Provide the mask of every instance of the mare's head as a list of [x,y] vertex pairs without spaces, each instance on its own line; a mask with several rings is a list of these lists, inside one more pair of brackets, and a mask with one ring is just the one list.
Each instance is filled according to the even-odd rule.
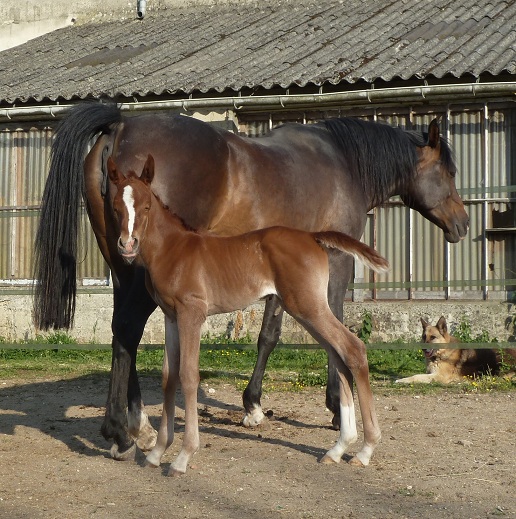
[[404,203],[419,212],[427,219],[441,228],[447,241],[454,243],[465,237],[469,226],[469,217],[464,208],[463,202],[457,192],[455,182],[456,169],[451,151],[446,141],[440,137],[439,126],[435,118],[429,125],[426,142],[416,142],[417,137],[411,132],[406,132],[416,145],[418,159],[416,173],[402,188],[399,193]]
[[107,164],[109,177],[117,189],[113,202],[113,209],[120,227],[120,236],[117,243],[118,251],[127,263],[132,263],[140,251],[140,244],[144,237],[148,221],[148,213],[151,207],[152,195],[150,185],[154,176],[154,158],[149,154],[139,178],[134,171],[129,171],[126,177],[119,171],[112,157],[108,158]]

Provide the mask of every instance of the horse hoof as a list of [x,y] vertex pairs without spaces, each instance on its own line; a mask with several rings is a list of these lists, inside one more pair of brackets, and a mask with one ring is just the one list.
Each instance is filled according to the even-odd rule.
[[171,466],[167,474],[168,477],[179,477],[185,474],[185,472],[183,471],[178,470],[172,467]]
[[134,461],[136,453],[136,445],[134,444],[125,451],[120,452],[117,444],[116,443],[112,445],[110,452],[111,456],[114,460],[121,461]]
[[157,465],[151,462],[146,459],[143,463],[143,467],[148,468],[154,469],[159,468],[159,465]]
[[327,454],[326,453],[320,461],[321,464],[333,464],[338,463],[340,462],[340,458],[337,460],[333,459],[332,457]]
[[149,451],[153,449],[156,443],[157,439],[157,432],[152,426],[149,420],[147,415],[142,413],[138,428],[132,428],[131,433],[133,438],[136,442],[137,446],[143,451]]
[[353,466],[358,467],[364,468],[365,466],[364,464],[358,457],[354,456],[349,460],[349,464]]
[[265,415],[260,407],[256,407],[250,412],[246,413],[241,423],[246,427],[250,428],[259,426],[267,422]]
[[150,451],[154,448],[157,440],[157,433],[152,427],[143,433],[141,432],[139,436],[136,440],[136,444],[143,452]]

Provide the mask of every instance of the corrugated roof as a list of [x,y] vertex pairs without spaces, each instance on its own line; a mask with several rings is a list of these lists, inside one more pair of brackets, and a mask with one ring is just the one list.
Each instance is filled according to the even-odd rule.
[[453,76],[478,78],[481,74],[516,74],[516,0],[375,0],[317,1],[293,1],[207,5],[150,11],[144,19],[93,23],[61,29],[0,53],[0,102],[31,101],[83,98],[90,96],[137,96],[235,90],[259,87],[351,84],[366,81]]

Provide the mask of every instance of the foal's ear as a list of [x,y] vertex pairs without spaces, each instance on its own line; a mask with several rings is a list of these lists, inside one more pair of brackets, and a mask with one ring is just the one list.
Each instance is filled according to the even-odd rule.
[[429,324],[424,318],[420,318],[421,323],[423,328],[423,331],[427,329],[426,328],[430,325]]
[[149,185],[150,185],[153,179],[154,175],[154,162],[153,155],[149,154],[146,161],[141,174],[140,179],[145,183]]
[[108,175],[110,179],[116,186],[124,178],[118,170],[116,165],[112,157],[111,156],[107,158],[107,163]]
[[439,120],[436,118],[431,121],[428,130],[428,141],[427,145],[433,148],[437,148],[440,144],[440,137]]

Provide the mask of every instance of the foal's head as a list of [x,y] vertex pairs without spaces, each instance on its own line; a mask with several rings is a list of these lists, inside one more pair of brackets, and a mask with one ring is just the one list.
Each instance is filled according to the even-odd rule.
[[140,251],[140,242],[144,239],[144,235],[147,228],[149,210],[151,206],[152,194],[150,187],[154,174],[154,158],[149,154],[139,178],[134,171],[129,171],[126,177],[119,171],[113,159],[109,157],[107,162],[109,178],[118,189],[113,201],[113,208],[120,227],[120,236],[117,243],[119,252],[127,263],[132,263]]

